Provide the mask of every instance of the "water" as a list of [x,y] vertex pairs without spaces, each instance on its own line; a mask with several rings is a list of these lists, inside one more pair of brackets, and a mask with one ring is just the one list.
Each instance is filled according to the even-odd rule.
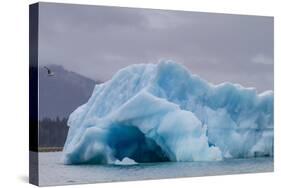
[[39,153],[39,183],[41,186],[52,185],[73,184],[106,182],[119,181],[123,181],[155,179],[186,177],[203,176],[246,173],[269,172],[273,172],[273,158],[267,158],[239,159],[234,159],[216,162],[177,162],[155,163],[140,164],[129,166],[103,165],[64,165],[61,161],[62,152],[48,152],[44,153]]

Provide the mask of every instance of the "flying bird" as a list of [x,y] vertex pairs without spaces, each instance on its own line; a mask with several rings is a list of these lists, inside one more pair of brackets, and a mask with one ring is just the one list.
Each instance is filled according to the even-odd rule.
[[51,71],[48,67],[44,66],[44,67],[47,71],[48,76],[54,76],[54,72]]

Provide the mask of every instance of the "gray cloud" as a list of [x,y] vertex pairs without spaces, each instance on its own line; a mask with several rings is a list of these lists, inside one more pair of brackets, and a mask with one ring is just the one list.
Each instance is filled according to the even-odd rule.
[[252,58],[252,62],[255,63],[259,64],[272,65],[273,63],[273,59],[262,54],[258,54]]
[[273,89],[273,18],[269,17],[203,13],[179,11],[170,11],[126,8],[71,5],[47,3],[40,3],[39,46],[39,62],[43,64],[57,64],[62,65],[66,68],[95,79],[108,80],[118,69],[134,63],[155,63],[162,59],[172,59],[183,64],[194,73],[213,83],[228,81],[239,83],[247,87],[255,87],[260,91]]

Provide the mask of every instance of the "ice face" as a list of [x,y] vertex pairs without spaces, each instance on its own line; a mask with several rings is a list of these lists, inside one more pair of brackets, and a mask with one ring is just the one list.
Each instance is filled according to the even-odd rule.
[[132,65],[121,70],[115,74],[111,80],[96,86],[92,95],[87,103],[77,108],[70,116],[68,121],[69,131],[63,152],[63,159],[65,164],[91,163],[96,164],[115,164],[124,159],[130,159],[138,163],[145,162],[176,161],[204,161],[221,160],[225,158],[237,158],[263,156],[273,156],[273,91],[268,91],[258,95],[255,89],[248,89],[236,84],[226,83],[218,85],[212,85],[199,77],[190,73],[184,66],[170,61],[164,61],[157,64],[142,64]]

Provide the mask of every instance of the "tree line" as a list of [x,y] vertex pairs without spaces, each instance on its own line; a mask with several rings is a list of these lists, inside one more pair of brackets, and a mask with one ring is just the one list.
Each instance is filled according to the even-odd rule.
[[39,121],[39,147],[63,147],[66,139],[69,127],[67,125],[67,118],[61,118],[61,119],[58,117],[54,119],[49,118],[45,118]]

